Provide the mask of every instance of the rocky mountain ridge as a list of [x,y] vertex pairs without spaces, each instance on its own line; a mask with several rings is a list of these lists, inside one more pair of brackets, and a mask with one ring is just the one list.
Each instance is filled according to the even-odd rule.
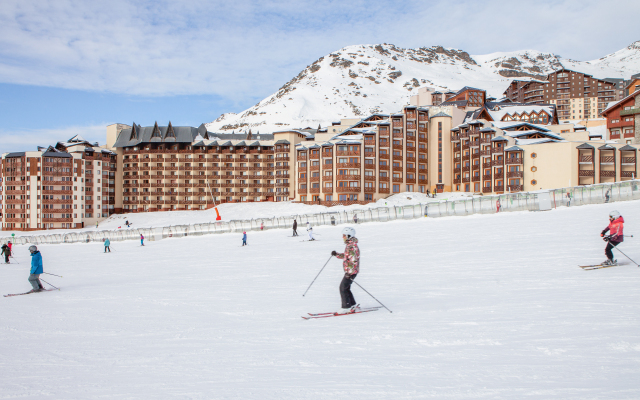
[[273,94],[241,113],[226,113],[207,125],[209,132],[244,132],[248,131],[268,133],[280,130],[310,127],[325,126],[338,119],[360,117],[377,112],[395,112],[409,102],[409,98],[419,87],[429,86],[439,90],[457,90],[464,86],[473,86],[487,90],[488,95],[499,98],[513,78],[544,79],[548,73],[563,67],[587,73],[599,78],[628,78],[633,74],[640,72],[640,40],[623,49],[596,60],[583,62],[563,58],[558,55],[531,50],[472,55],[462,50],[437,46],[406,49],[387,44],[349,46],[320,58],[308,66]]

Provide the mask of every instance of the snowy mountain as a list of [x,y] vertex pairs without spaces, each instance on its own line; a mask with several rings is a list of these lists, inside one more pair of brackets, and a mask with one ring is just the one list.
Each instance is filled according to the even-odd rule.
[[207,125],[208,130],[215,132],[244,132],[250,129],[267,133],[285,129],[324,126],[339,118],[353,118],[377,112],[393,112],[409,102],[409,98],[420,86],[430,86],[440,90],[457,90],[466,85],[486,89],[489,96],[500,97],[513,78],[541,78],[562,66],[590,74],[598,78],[626,78],[640,71],[640,40],[626,48],[594,61],[577,61],[563,58],[557,55],[531,50],[495,53],[484,55],[470,55],[465,51],[435,46],[429,48],[405,49],[388,44],[350,46],[320,58],[307,67],[273,94],[240,114],[226,113]]

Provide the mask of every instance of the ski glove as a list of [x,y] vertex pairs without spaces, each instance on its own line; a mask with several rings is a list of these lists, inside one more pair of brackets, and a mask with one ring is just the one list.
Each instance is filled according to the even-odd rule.
[[335,250],[331,252],[332,257],[333,256],[336,256],[337,254],[337,253]]

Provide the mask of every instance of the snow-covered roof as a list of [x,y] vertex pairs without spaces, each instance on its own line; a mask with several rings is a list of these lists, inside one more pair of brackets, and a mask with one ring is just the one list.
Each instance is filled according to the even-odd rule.
[[504,151],[506,152],[507,151],[523,151],[523,149],[517,146],[512,146],[508,148],[507,147]]
[[508,141],[508,139],[502,136],[497,136],[499,137],[492,138],[491,141],[493,142],[504,141]]
[[[541,111],[545,111],[552,119],[555,113],[555,105],[515,105],[503,104],[499,106],[491,108],[487,107],[486,110],[494,121],[501,121],[507,115],[521,115],[525,113],[530,116],[533,111],[538,115]],[[498,108],[498,111],[493,109]]]
[[521,121],[495,121],[490,123],[494,126],[500,129],[505,130],[526,126],[539,131],[549,132],[550,130],[543,125],[535,124],[527,122]]
[[539,138],[537,139],[516,139],[516,145],[532,145],[537,144],[548,143],[553,142],[554,143],[558,141],[550,138]]
[[439,112],[431,117],[431,118],[442,117],[447,117],[452,118],[451,116],[441,111]]
[[543,135],[550,138],[558,140],[564,140],[562,137],[556,134],[549,131],[533,130],[528,130],[524,131],[503,131],[503,135],[509,136],[515,138],[521,137],[522,136],[526,136],[534,134],[538,134]]

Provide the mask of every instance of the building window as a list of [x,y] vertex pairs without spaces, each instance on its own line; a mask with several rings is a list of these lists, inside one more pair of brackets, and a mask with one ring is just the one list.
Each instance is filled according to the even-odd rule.
[[400,191],[400,185],[394,184],[393,187],[393,193],[399,193]]

